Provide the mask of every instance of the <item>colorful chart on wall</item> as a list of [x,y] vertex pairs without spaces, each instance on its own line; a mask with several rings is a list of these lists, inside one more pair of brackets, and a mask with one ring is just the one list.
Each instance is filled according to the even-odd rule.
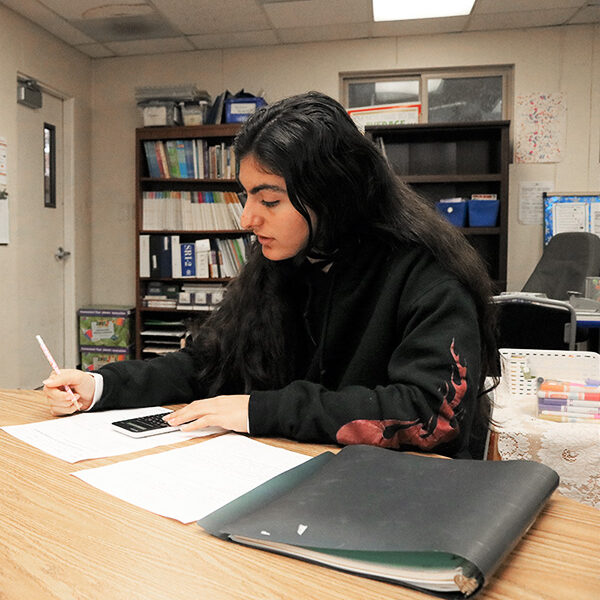
[[544,244],[548,243],[552,236],[559,233],[579,231],[590,232],[600,236],[600,194],[596,193],[583,194],[555,193],[544,193]]

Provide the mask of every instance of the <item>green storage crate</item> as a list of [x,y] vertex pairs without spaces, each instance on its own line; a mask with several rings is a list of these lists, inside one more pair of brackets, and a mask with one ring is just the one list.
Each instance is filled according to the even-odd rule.
[[128,348],[134,344],[134,309],[130,307],[116,306],[110,306],[100,307],[92,306],[79,309],[79,342],[80,348],[87,346],[96,346],[122,348]]
[[80,349],[81,369],[85,371],[94,371],[104,365],[109,363],[127,360],[134,358],[134,351],[133,346],[126,348],[114,348],[98,346],[82,346]]

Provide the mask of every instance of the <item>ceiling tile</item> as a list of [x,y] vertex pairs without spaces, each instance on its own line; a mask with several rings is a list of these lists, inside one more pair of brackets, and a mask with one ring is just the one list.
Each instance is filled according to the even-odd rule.
[[266,30],[262,31],[241,32],[233,33],[217,33],[189,36],[188,38],[195,48],[200,49],[228,48],[239,47],[249,47],[280,44],[280,41],[272,30]]
[[480,15],[471,15],[467,28],[469,31],[478,30],[485,30],[536,27],[552,26],[566,24],[573,13],[572,9],[536,11],[527,11],[512,13],[499,13]]
[[372,12],[370,8],[370,3],[363,0],[329,0],[325,1],[319,0],[300,0],[296,1],[263,3],[263,7],[275,28],[289,28],[290,26],[305,27],[332,24],[368,22],[372,20]]
[[56,13],[68,20],[73,20],[85,18],[86,13],[91,10],[100,7],[106,8],[114,6],[116,10],[120,6],[130,4],[139,4],[143,5],[148,4],[142,0],[135,2],[124,0],[40,0],[40,2]]
[[104,58],[111,57],[115,56],[115,53],[102,44],[84,44],[75,46],[79,50],[84,53],[93,58]]
[[66,20],[59,16],[36,0],[2,0],[2,4],[13,10],[69,44],[74,45],[94,42],[94,40],[68,24]]
[[472,14],[482,14],[511,12],[538,11],[565,8],[571,8],[576,9],[586,4],[588,0],[493,0],[477,0]]
[[370,23],[365,23],[349,24],[345,23],[333,25],[324,25],[312,27],[297,27],[278,30],[279,37],[283,43],[299,43],[334,40],[355,39],[366,38],[370,37]]
[[434,18],[419,20],[390,21],[386,22],[376,22],[371,25],[371,29],[373,36],[379,37],[428,34],[457,32],[462,31],[466,28],[469,18],[468,16],[455,16],[457,17]]
[[153,39],[151,40],[138,40],[106,43],[105,46],[120,56],[166,53],[172,52],[187,51],[194,49],[190,42],[185,38],[181,37],[179,38]]
[[167,18],[184,33],[189,35],[205,33],[213,33],[239,31],[261,31],[271,27],[264,11],[257,0],[153,0],[153,5]]
[[138,16],[124,17],[118,19],[112,18],[100,18],[72,20],[71,24],[98,42],[121,41],[152,39],[165,39],[181,35],[180,31],[169,24],[159,13],[152,13]]
[[597,23],[600,23],[600,4],[593,6],[589,6],[584,8],[579,11],[569,20],[569,24]]

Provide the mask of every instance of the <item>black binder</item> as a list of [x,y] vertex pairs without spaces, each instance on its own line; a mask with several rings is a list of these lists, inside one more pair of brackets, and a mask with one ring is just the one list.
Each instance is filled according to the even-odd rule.
[[411,587],[445,598],[465,598],[478,592],[531,525],[559,482],[558,475],[547,466],[530,461],[495,461],[453,460],[408,454],[371,446],[347,446],[337,454],[326,452],[276,477],[197,522],[212,535],[266,550],[288,555],[342,570]]

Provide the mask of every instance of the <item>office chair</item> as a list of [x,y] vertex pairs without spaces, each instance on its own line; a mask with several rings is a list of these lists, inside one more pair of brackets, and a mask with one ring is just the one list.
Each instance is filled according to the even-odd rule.
[[521,293],[510,293],[492,297],[497,309],[498,325],[498,348],[517,348],[559,350],[575,350],[577,329],[576,314],[574,307],[568,302]]
[[531,292],[544,293],[549,298],[560,300],[569,300],[569,290],[585,294],[585,277],[600,275],[600,237],[594,234],[586,232],[565,232],[553,236],[545,248],[539,261],[522,289],[523,292]]

